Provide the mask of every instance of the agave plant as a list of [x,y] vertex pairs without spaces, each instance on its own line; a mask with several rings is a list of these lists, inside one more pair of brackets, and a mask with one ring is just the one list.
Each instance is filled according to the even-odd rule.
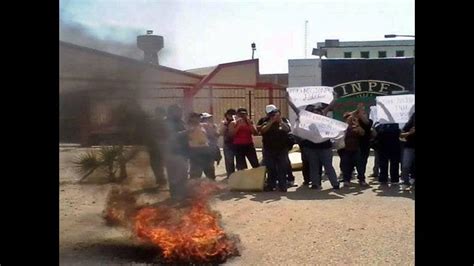
[[[88,152],[79,156],[74,162],[78,168],[80,173],[84,174],[78,182],[81,182],[96,170],[100,168],[105,169],[108,175],[108,179],[113,182],[116,181],[120,181],[127,178],[126,164],[138,154],[139,150],[138,148],[134,148],[127,150],[121,145],[115,145],[113,146],[104,146],[97,152]],[[119,173],[117,178],[116,176],[117,170]]]
[[115,174],[119,168],[118,162],[118,158],[123,152],[123,146],[110,146],[112,147],[103,146],[99,152],[100,160],[105,168],[108,174],[109,181],[113,181],[117,178],[115,178]]
[[97,169],[102,166],[102,162],[99,159],[96,153],[92,152],[88,152],[86,153],[81,155],[76,158],[73,163],[75,164],[78,169],[79,172],[83,174],[83,175],[79,181],[80,182],[82,181],[95,171]]

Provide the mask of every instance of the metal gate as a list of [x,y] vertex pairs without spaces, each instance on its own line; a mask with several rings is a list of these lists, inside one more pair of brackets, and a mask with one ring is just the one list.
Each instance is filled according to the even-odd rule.
[[256,121],[265,115],[265,106],[269,104],[275,104],[281,111],[283,116],[288,117],[288,107],[285,95],[285,88],[264,87],[248,88],[210,88],[202,88],[194,97],[193,101],[194,111],[199,113],[206,112],[212,113],[217,118],[223,117],[225,111],[231,108],[237,109],[237,108],[242,107],[246,108],[249,114],[249,118]]

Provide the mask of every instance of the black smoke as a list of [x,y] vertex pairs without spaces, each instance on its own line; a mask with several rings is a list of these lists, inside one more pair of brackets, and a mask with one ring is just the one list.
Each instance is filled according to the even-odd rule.
[[[136,45],[136,36],[146,33],[130,29],[125,36],[129,36],[130,40],[123,42],[118,41],[111,38],[103,39],[95,35],[84,25],[80,23],[72,21],[68,21],[62,18],[60,20],[60,40],[82,46],[102,51],[127,57],[139,60],[143,60],[143,53]],[[120,32],[125,29],[106,28],[105,31],[110,32]]]

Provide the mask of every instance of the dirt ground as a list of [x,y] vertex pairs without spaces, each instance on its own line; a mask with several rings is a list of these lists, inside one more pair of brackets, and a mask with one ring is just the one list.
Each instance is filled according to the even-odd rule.
[[[226,192],[216,197],[211,206],[221,213],[224,229],[228,232],[238,235],[241,242],[241,256],[228,259],[226,265],[414,265],[414,189],[402,191],[397,184],[381,187],[369,177],[371,187],[361,189],[355,182],[349,187],[344,187],[337,191],[332,190],[328,181],[323,181],[323,191],[314,191],[302,186],[290,188],[288,193],[272,192],[250,193]],[[98,177],[91,177],[91,183],[77,184],[79,176],[75,171],[71,162],[77,155],[88,150],[83,148],[60,148],[60,265],[143,265],[152,263],[156,251],[131,241],[127,231],[106,226],[101,216],[110,184],[98,184]],[[128,168],[131,179],[126,181],[130,187],[138,189],[152,185],[154,181],[146,153],[141,153]],[[159,193],[144,193],[142,197],[143,201],[154,201],[164,199],[169,195],[164,191]],[[225,171],[222,162],[215,172],[222,181]],[[302,172],[295,172],[297,184],[302,185]],[[372,173],[373,157],[371,157],[367,167],[368,173]],[[334,165],[338,173],[339,158],[334,156]]]

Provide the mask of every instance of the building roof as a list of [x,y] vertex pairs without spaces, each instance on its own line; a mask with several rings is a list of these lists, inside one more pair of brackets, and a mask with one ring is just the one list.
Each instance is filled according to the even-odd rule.
[[317,45],[318,48],[322,47],[327,48],[332,48],[359,47],[376,47],[397,46],[414,46],[416,41],[412,40],[380,40],[378,41],[355,41],[343,42],[339,41],[339,45],[332,46],[327,46],[325,42],[318,42]]
[[224,68],[232,67],[237,66],[249,64],[256,64],[256,79],[258,78],[259,60],[257,59],[251,59],[249,60],[239,61],[227,63],[220,64],[212,69],[212,71],[210,72],[202,78],[200,82],[196,84],[190,93],[195,94],[213,78]]
[[155,65],[138,60],[131,58],[118,55],[86,47],[70,43],[68,42],[60,41],[60,47],[62,46],[71,48],[97,54],[101,56],[109,57],[117,59],[128,63],[135,64],[140,66],[158,69],[164,71],[172,72],[200,79],[204,76],[172,68],[160,65]]
[[204,76],[210,74],[218,66],[211,66],[209,67],[204,67],[192,69],[184,70],[187,72],[193,73],[198,75],[202,75]]

